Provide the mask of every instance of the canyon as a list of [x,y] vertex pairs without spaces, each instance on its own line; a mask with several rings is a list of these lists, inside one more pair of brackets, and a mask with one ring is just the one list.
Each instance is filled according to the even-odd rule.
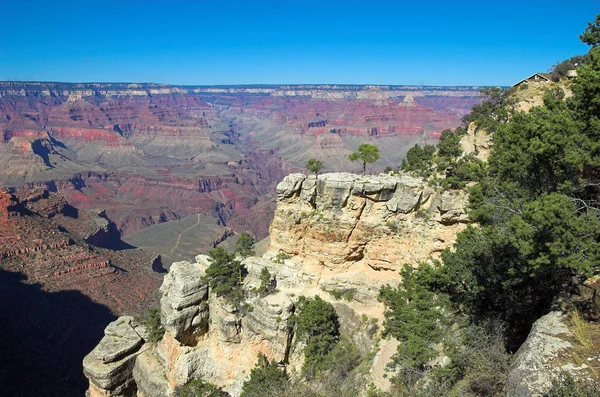
[[[280,248],[289,255],[301,255],[311,271],[306,272],[294,264],[275,270],[272,259],[255,258],[256,265],[246,264],[255,273],[267,265],[285,284],[283,272],[305,274],[308,278],[294,288],[313,283],[315,274],[346,268],[361,269],[349,282],[358,297],[373,293],[376,283],[367,294],[361,276],[395,274],[395,262],[406,259],[400,251],[386,258],[378,249],[391,242],[404,244],[408,240],[388,235],[394,227],[365,217],[355,226],[351,209],[339,225],[341,235],[328,249],[335,260],[325,265],[300,240],[301,234],[312,234],[312,244],[328,233],[318,221],[313,226],[291,222],[308,214],[315,216],[308,203],[289,204],[301,184],[303,191],[317,181],[312,177],[289,188],[291,196],[276,188],[281,180],[291,183],[310,157],[322,160],[326,171],[359,170],[346,156],[367,141],[380,147],[381,159],[368,168],[373,174],[388,166],[396,168],[411,144],[435,141],[443,129],[456,127],[478,98],[478,87],[341,86],[283,86],[181,87],[152,84],[85,84],[0,82],[0,282],[11,298],[3,301],[7,334],[2,347],[14,365],[0,372],[8,393],[15,395],[41,394],[43,384],[60,395],[81,395],[88,385],[81,372],[81,360],[102,337],[102,329],[118,315],[137,316],[148,307],[157,306],[163,272],[174,262],[189,261],[219,244],[229,245],[241,231],[250,231],[257,240],[266,237],[271,224],[271,258]],[[255,313],[269,319],[272,348],[266,341],[260,351],[274,349],[268,356],[279,360],[285,355],[287,331],[272,318],[283,317],[278,299]],[[434,218],[439,232],[425,247],[410,254],[410,258],[436,252],[453,240],[443,233],[442,218]],[[415,205],[461,204],[462,198],[444,197],[424,187]],[[256,349],[246,353],[231,374],[250,368],[256,357]],[[399,213],[396,222],[420,222],[422,214]],[[349,173],[340,180],[323,179],[329,192],[332,184],[354,184]],[[32,372],[45,374],[42,381],[34,384],[23,378]],[[236,316],[214,303],[213,313],[221,312],[227,322]],[[446,214],[444,218],[460,229],[463,219]],[[369,244],[362,240],[374,230],[381,239]],[[253,321],[259,341],[263,319]],[[387,199],[392,189],[386,181],[381,194]],[[335,289],[344,277],[327,279]],[[225,374],[215,374],[215,381],[230,382]],[[419,183],[407,180],[409,190],[419,189]],[[125,321],[126,325],[140,322],[138,316]],[[373,185],[360,194],[370,196]],[[186,376],[174,373],[178,383]],[[396,204],[395,210],[412,204]]]
[[[136,314],[158,301],[156,291],[162,280],[160,258],[122,245],[116,225],[107,219],[104,210],[80,210],[70,206],[62,195],[40,188],[36,188],[14,194],[0,189],[0,286],[3,290],[1,327],[4,332],[0,347],[5,356],[0,371],[0,380],[7,395],[81,395],[86,386],[81,371],[81,359],[97,342],[104,326],[115,318],[115,314]],[[33,373],[37,381],[30,381]]]
[[371,142],[380,148],[381,158],[371,169],[376,172],[387,166],[397,168],[407,149],[415,143],[435,141],[443,129],[456,127],[478,98],[479,87],[445,87],[336,85],[197,87],[142,84],[92,83],[87,84],[0,82],[0,185],[14,192],[39,187],[61,193],[72,206],[81,209],[103,208],[108,218],[115,223],[122,237],[133,236],[146,227],[199,214],[236,232],[250,231],[259,239],[265,237],[275,207],[273,194],[276,184],[288,173],[303,169],[308,158],[322,159],[326,171],[346,171],[358,168],[346,158],[360,143]]

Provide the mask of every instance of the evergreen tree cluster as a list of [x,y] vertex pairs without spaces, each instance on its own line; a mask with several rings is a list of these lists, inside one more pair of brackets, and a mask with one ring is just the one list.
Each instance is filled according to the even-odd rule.
[[[385,333],[397,338],[401,343],[392,365],[396,372],[394,395],[437,395],[502,396],[509,354],[515,352],[525,339],[534,321],[560,303],[569,302],[583,280],[600,272],[600,78],[599,16],[580,38],[593,47],[577,68],[578,77],[572,82],[572,97],[565,99],[565,93],[559,88],[549,90],[544,97],[544,105],[532,108],[529,112],[516,112],[509,91],[498,89],[487,89],[481,92],[487,98],[464,119],[465,123],[473,122],[493,135],[494,145],[487,164],[459,157],[458,138],[461,131],[443,133],[436,151],[429,146],[411,148],[401,168],[425,176],[446,168],[446,187],[460,187],[464,179],[478,182],[470,188],[468,215],[478,224],[459,233],[455,245],[442,253],[440,262],[419,265],[416,270],[409,264],[402,272],[403,280],[397,288],[384,287],[379,297],[386,305]],[[432,364],[442,350],[452,362],[444,368]]]

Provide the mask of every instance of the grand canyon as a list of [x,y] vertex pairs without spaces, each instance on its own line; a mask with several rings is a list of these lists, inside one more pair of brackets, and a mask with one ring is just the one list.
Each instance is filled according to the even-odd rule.
[[14,192],[40,187],[59,193],[73,206],[83,210],[102,208],[124,238],[147,247],[155,243],[136,235],[147,226],[203,214],[202,223],[214,223],[212,236],[202,236],[200,250],[234,232],[250,231],[259,239],[265,238],[274,209],[274,187],[288,172],[302,170],[309,157],[323,160],[326,171],[348,171],[358,169],[346,157],[362,143],[371,142],[380,148],[381,158],[370,171],[381,171],[386,166],[397,168],[409,147],[416,143],[435,142],[442,130],[458,126],[462,118],[478,100],[478,87],[356,86],[282,86],[182,87],[151,84],[85,84],[0,82],[0,106],[2,139],[0,147],[0,185]]
[[600,397],[600,17],[597,0],[572,2],[378,1],[121,1],[2,1],[0,17],[0,396],[19,397]]
[[[220,244],[226,246],[242,232],[249,232],[258,240],[266,237],[276,207],[276,185],[291,172],[303,170],[309,157],[323,161],[325,171],[359,170],[347,157],[363,142],[379,146],[381,159],[369,167],[369,173],[378,173],[386,167],[397,169],[408,148],[416,143],[435,143],[443,129],[456,128],[472,106],[480,101],[478,87],[367,86],[320,85],[274,86],[173,86],[153,84],[91,84],[0,82],[0,187],[0,223],[3,278],[12,298],[4,303],[24,314],[32,309],[31,294],[43,296],[44,323],[56,317],[51,333],[66,338],[62,344],[41,343],[42,348],[20,349],[14,341],[22,337],[17,331],[6,339],[5,351],[16,360],[36,353],[49,359],[60,374],[48,371],[43,383],[57,391],[78,394],[88,387],[80,367],[82,356],[93,348],[105,324],[117,315],[139,315],[145,308],[156,305],[161,276],[175,260],[189,260]],[[8,320],[30,330],[27,340],[40,339],[42,330],[30,326],[31,317],[19,315]],[[22,385],[21,370],[3,375],[8,385]],[[92,312],[93,322],[79,317],[82,311]],[[59,349],[74,349],[73,354],[66,358]],[[33,385],[29,392],[38,393],[40,389]]]

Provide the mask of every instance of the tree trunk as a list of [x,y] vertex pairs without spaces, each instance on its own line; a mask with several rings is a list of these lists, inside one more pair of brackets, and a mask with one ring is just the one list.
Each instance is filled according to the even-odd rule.
[[366,161],[363,161],[363,176],[367,175],[366,174]]

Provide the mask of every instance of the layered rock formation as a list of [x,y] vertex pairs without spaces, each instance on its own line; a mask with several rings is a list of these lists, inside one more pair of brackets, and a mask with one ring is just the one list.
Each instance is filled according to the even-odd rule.
[[321,265],[334,272],[340,272],[358,264],[364,264],[375,270],[389,270],[398,271],[404,263],[412,263],[432,257],[451,244],[456,234],[468,219],[464,210],[468,198],[463,191],[448,191],[442,192],[428,186],[423,180],[404,175],[396,176],[363,177],[353,174],[337,173],[321,175],[317,178],[300,174],[293,174],[285,178],[277,187],[278,205],[271,227],[271,254],[282,252],[300,257],[309,264]]
[[[398,271],[405,262],[427,260],[454,241],[456,232],[462,229],[467,219],[464,213],[465,198],[462,192],[442,192],[427,186],[424,181],[403,175],[362,176],[350,174],[325,174],[318,177],[292,173],[277,186],[278,206],[271,227],[271,245],[264,257],[248,257],[243,263],[247,273],[243,286],[245,300],[237,307],[213,295],[203,280],[204,271],[210,263],[206,255],[198,255],[195,263],[177,262],[172,265],[161,287],[161,321],[166,332],[158,343],[141,343],[134,337],[110,346],[110,334],[84,359],[85,373],[90,381],[90,396],[134,396],[134,386],[139,397],[172,396],[177,388],[197,377],[223,387],[234,396],[238,395],[260,353],[266,355],[270,361],[298,369],[302,363],[301,344],[296,344],[292,319],[299,297],[317,295],[333,303],[340,320],[342,335],[351,340],[364,352],[370,351],[382,320],[383,306],[376,298],[381,285],[398,282]],[[266,268],[275,279],[276,291],[262,298],[256,291],[260,285],[260,274]],[[377,355],[373,363],[378,369],[386,366],[377,360],[389,359],[389,355]],[[338,297],[344,293],[352,298],[343,302]]]
[[[39,283],[45,291],[77,290],[112,309],[116,313],[134,313],[144,307],[144,300],[150,297],[160,282],[160,278],[152,270],[152,257],[136,251],[115,251],[104,248],[119,248],[120,238],[115,226],[106,217],[103,210],[90,211],[76,210],[61,196],[39,188],[14,194],[0,192],[0,263],[4,270],[22,273],[27,276],[27,283]],[[124,286],[128,286],[132,289],[127,291]],[[8,213],[8,218],[1,215]]]
[[274,208],[273,192],[277,182],[288,173],[302,168],[309,157],[322,159],[329,170],[348,170],[353,166],[345,157],[366,139],[381,147],[383,159],[375,167],[397,166],[408,147],[419,141],[433,139],[443,129],[458,126],[461,118],[478,99],[478,87],[306,86],[232,87],[178,87],[154,84],[84,84],[0,82],[0,186],[18,189],[40,186],[62,193],[73,206],[83,209],[103,208],[124,237],[148,226],[200,213],[217,218],[221,224],[239,232],[249,230],[260,238],[266,236]]

